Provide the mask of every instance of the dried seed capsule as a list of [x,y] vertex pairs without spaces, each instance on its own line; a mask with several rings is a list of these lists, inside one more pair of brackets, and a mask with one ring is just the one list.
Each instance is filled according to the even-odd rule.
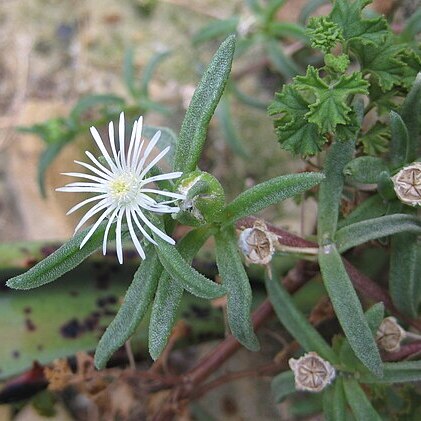
[[391,177],[394,187],[396,194],[401,201],[406,204],[413,206],[421,205],[421,162],[415,162],[400,170],[395,176]]
[[388,317],[383,320],[378,329],[376,335],[376,341],[380,348],[388,352],[394,352],[399,350],[401,342],[406,336],[406,332],[397,322],[396,318],[392,317]]
[[314,392],[319,392],[332,382],[336,374],[334,367],[329,362],[324,360],[315,352],[309,352],[297,360],[292,358],[289,361],[289,365],[294,374],[296,390],[300,390]]
[[248,264],[266,264],[270,262],[274,253],[275,249],[274,245],[277,240],[277,236],[267,230],[267,226],[264,222],[257,220],[254,224],[252,228],[247,228],[242,231],[239,238],[239,247],[244,255]]

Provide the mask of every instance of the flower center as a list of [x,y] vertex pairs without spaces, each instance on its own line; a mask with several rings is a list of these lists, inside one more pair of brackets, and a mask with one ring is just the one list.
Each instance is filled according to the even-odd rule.
[[109,190],[111,198],[119,205],[126,205],[131,203],[136,200],[137,194],[139,187],[139,182],[136,177],[131,174],[124,174],[119,176],[109,183]]

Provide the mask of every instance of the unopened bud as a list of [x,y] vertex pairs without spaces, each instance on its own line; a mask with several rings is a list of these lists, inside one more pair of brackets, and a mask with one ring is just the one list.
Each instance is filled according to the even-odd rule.
[[396,318],[392,317],[386,317],[381,323],[377,331],[376,336],[376,341],[380,348],[388,352],[394,352],[399,350],[402,341],[406,336],[406,332],[397,322]]
[[296,390],[315,392],[319,392],[332,382],[336,374],[334,367],[329,362],[324,360],[315,352],[309,352],[300,358],[296,359],[291,358],[288,363],[294,374]]
[[400,170],[396,175],[391,178],[393,182],[396,194],[401,201],[406,204],[413,206],[421,205],[421,162],[415,162],[410,165]]
[[275,251],[275,247],[274,245],[277,240],[277,236],[273,233],[269,232],[265,223],[261,221],[256,220],[252,228],[247,228],[242,231],[239,238],[239,246],[246,259],[246,263],[266,265],[270,262]]
[[179,204],[180,210],[174,217],[180,222],[185,225],[198,226],[208,223],[219,221],[225,202],[225,198],[223,189],[220,183],[215,177],[208,173],[200,171],[194,171],[182,177],[177,184],[177,190],[187,198]]

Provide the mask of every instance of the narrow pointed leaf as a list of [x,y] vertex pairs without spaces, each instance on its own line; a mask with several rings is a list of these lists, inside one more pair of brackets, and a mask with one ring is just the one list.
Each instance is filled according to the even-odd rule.
[[293,60],[286,55],[283,51],[281,47],[277,40],[271,39],[267,39],[265,45],[266,51],[270,61],[275,69],[286,79],[290,79],[301,72],[301,69],[295,64]]
[[335,236],[336,242],[338,249],[341,253],[349,249],[365,242],[398,233],[404,232],[417,234],[421,233],[421,221],[414,216],[403,214],[393,214],[391,215],[386,215],[381,217],[355,223],[347,226],[338,230]]
[[96,349],[95,356],[95,366],[99,369],[104,368],[107,362],[115,351],[119,349],[130,338],[145,315],[154,296],[157,286],[158,280],[162,272],[162,267],[156,254],[153,247],[149,246],[146,251],[147,258],[143,261],[134,275],[133,280],[125,295],[124,300],[116,316],[107,328],[100,340]]
[[380,379],[377,378],[368,374],[361,374],[359,381],[362,383],[398,383],[417,382],[421,381],[421,361],[404,361],[400,362],[388,362],[384,363],[384,376]]
[[381,417],[376,411],[371,404],[367,396],[358,383],[355,379],[349,378],[344,380],[344,389],[346,398],[357,421],[381,421]]
[[213,299],[224,295],[226,292],[225,288],[202,275],[189,265],[183,258],[174,246],[169,244],[154,233],[154,240],[158,243],[157,250],[160,261],[168,273],[188,291],[192,294],[202,298]]
[[345,142],[337,142],[332,145],[328,153],[326,160],[325,169],[326,179],[320,184],[319,193],[318,226],[317,230],[318,232],[319,244],[322,244],[325,240],[332,239],[336,230],[340,203],[344,181],[343,171],[345,166],[351,159],[354,151],[354,141],[350,140]]
[[306,173],[294,174],[277,177],[257,185],[245,191],[238,196],[229,204],[225,208],[223,212],[224,216],[223,219],[225,224],[229,224],[241,218],[258,212],[266,208],[287,198],[292,197],[309,189],[320,183],[324,178],[323,173]]
[[409,147],[409,142],[408,131],[404,122],[399,114],[391,110],[390,115],[391,134],[390,149],[390,157],[391,163],[394,168],[398,168],[402,166],[407,162],[407,158]]
[[287,371],[281,373],[274,377],[271,383],[272,394],[273,394],[276,403],[280,403],[289,395],[296,392],[295,384],[294,375],[292,371]]
[[182,124],[178,140],[175,158],[174,169],[176,171],[190,172],[195,170],[201,154],[206,137],[209,123],[222,94],[229,76],[235,49],[235,36],[231,35],[222,43],[212,60],[202,78],[194,94]]
[[361,304],[349,278],[344,266],[340,255],[334,245],[332,244],[320,248],[319,261],[321,271],[325,285],[339,321],[349,342],[351,347],[356,355],[367,368],[378,377],[382,377],[382,363],[378,349],[369,326],[363,312]]
[[313,351],[318,353],[321,357],[334,364],[338,359],[334,352],[319,333],[308,321],[296,307],[287,291],[279,282],[274,279],[266,278],[266,286],[270,300],[274,308],[276,314],[278,318],[284,326],[306,351]]
[[220,232],[215,236],[216,242],[216,259],[219,273],[222,279],[222,282],[227,291],[227,308],[228,322],[233,336],[243,345],[250,350],[255,351],[259,350],[260,346],[253,329],[250,312],[251,312],[252,292],[249,280],[238,251],[237,242],[234,229],[231,227]]
[[220,37],[225,37],[232,33],[236,32],[239,21],[239,17],[233,17],[228,19],[214,21],[202,28],[197,32],[193,35],[192,40],[193,44],[198,45],[210,40]]
[[[80,244],[90,229],[90,227],[79,233],[53,253],[40,262],[23,274],[8,280],[7,284],[10,288],[19,289],[28,289],[35,288],[53,281],[60,277],[77,266],[96,250],[102,246],[103,237],[107,222],[102,222],[87,243],[80,250]],[[113,240],[113,231],[110,231],[109,240]]]
[[389,275],[389,289],[391,297],[397,309],[407,316],[415,318],[417,315],[417,304],[416,283],[420,281],[416,278],[417,256],[417,235],[413,233],[401,233],[393,236],[391,240],[390,270]]
[[[182,284],[172,278],[170,273],[164,272],[159,279],[158,288],[153,303],[149,327],[149,351],[151,356],[154,360],[159,357],[166,345],[176,319],[177,311],[182,299],[184,289]],[[188,233],[180,242],[177,246],[178,251],[189,265],[194,257],[202,246],[211,233],[208,229],[197,229]]]
[[387,166],[383,159],[377,157],[367,156],[362,156],[356,158],[352,160],[345,166],[344,173],[347,176],[351,178],[351,180],[355,181],[359,183],[370,184],[375,184],[381,172],[388,170]]
[[323,414],[326,421],[345,421],[347,418],[347,409],[344,391],[343,386],[343,382],[342,378],[336,378],[333,384],[327,388],[324,392],[323,397]]

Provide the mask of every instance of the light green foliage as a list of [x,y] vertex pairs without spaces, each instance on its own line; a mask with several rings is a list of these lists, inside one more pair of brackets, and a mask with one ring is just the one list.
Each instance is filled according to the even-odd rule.
[[337,378],[334,383],[325,390],[323,396],[323,410],[326,421],[345,421],[347,418],[347,410],[342,378]]
[[376,183],[379,176],[381,172],[389,170],[386,164],[381,158],[367,156],[362,156],[354,159],[347,164],[344,169],[344,174],[352,180],[361,183],[368,184],[372,184]]
[[307,31],[306,31],[310,38],[311,42],[311,46],[316,49],[319,49],[326,53],[329,53],[331,49],[344,40],[341,27],[326,17],[322,16],[320,17],[314,17],[310,19],[307,25]]
[[390,128],[386,125],[380,122],[376,122],[367,132],[360,137],[359,141],[362,145],[364,154],[372,156],[377,156],[387,151],[389,142],[391,136],[390,132]]
[[345,73],[350,63],[350,61],[349,56],[345,54],[335,55],[329,53],[324,56],[324,60],[326,67],[330,70],[334,72],[341,73]]

